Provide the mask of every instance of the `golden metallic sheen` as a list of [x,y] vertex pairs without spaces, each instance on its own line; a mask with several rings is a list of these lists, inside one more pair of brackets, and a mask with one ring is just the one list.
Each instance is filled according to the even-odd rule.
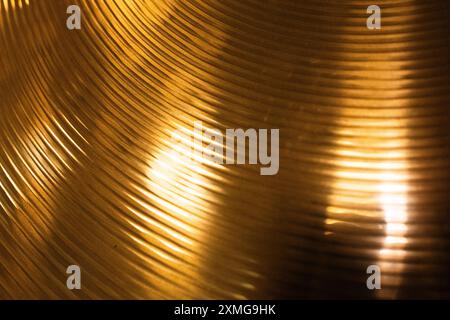
[[[450,2],[446,0],[340,0],[0,0],[0,299],[102,299],[109,298],[166,299],[215,298],[236,299],[275,298],[450,298]],[[182,162],[174,155],[172,132],[191,129],[195,120],[213,128],[280,128],[280,171],[275,176],[261,176],[256,166]],[[367,29],[367,7],[378,2],[382,9],[382,30]],[[75,3],[82,9],[82,30],[68,30],[66,8]],[[377,264],[382,270],[382,290],[367,290],[367,266]],[[68,290],[66,268],[75,264],[82,269],[82,290]]]

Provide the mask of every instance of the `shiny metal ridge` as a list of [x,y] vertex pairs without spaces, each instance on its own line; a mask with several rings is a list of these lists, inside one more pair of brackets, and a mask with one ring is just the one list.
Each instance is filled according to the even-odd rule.
[[[450,2],[446,0],[381,0],[382,29],[368,30],[366,8],[377,1],[270,0],[0,0],[0,299],[165,299],[368,298],[450,298]],[[277,175],[261,176],[258,168],[250,165],[220,165],[179,162],[173,155],[172,132],[191,128],[195,120],[213,128],[280,128],[280,167]],[[77,3],[82,11],[82,30],[66,29],[66,7]],[[82,270],[82,290],[67,290],[66,267],[77,264]],[[367,290],[368,265],[380,265],[382,290]]]

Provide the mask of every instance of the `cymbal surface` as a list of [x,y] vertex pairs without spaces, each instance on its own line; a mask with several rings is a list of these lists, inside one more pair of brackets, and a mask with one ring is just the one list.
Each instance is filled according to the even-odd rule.
[[[450,298],[450,3],[448,1],[381,0],[382,29],[368,30],[366,9],[375,1],[215,0],[4,0],[0,2],[0,280],[0,299],[253,299],[310,298]],[[279,171],[276,175],[261,176],[257,165],[219,165],[204,161],[190,162],[181,161],[172,137],[177,131],[191,134],[196,121],[210,128],[275,128],[279,129]],[[69,290],[66,285],[68,265],[79,265],[82,272],[82,290]],[[66,8],[74,3],[81,7],[82,30],[68,30]],[[368,265],[380,266],[382,290],[369,290],[366,285]]]

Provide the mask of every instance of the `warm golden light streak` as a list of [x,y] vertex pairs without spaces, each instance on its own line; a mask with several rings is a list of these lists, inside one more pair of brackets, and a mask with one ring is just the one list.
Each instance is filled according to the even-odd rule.
[[[450,114],[449,109],[450,3],[446,0],[383,0],[381,29],[371,30],[366,25],[369,2],[357,0],[330,1],[182,0],[0,0],[0,299],[192,299],[353,298],[450,298],[449,253],[450,164],[449,160]],[[261,176],[260,163],[213,161],[227,157],[218,138],[194,131],[198,122],[223,134],[228,129],[279,130],[279,170],[273,175]],[[368,265],[381,266],[381,290],[371,290],[366,286]],[[82,289],[68,288],[66,270],[71,264],[81,267]],[[81,29],[67,27],[68,6],[80,6]]]

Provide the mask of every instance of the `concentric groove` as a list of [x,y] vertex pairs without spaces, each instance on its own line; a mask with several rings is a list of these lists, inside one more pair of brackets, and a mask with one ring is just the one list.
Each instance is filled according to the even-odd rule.
[[[382,0],[382,30],[366,29],[367,9],[374,1],[216,0],[1,0],[0,5],[0,259],[0,298],[93,298],[183,299],[198,298],[450,298],[449,242],[450,186],[450,60],[450,4],[445,0]],[[210,128],[280,128],[280,170],[276,176],[261,176],[257,167],[185,162],[174,154],[173,132],[192,132],[195,120]],[[65,268],[74,263],[82,268],[83,290],[67,290]],[[381,265],[383,289],[375,292],[366,288],[366,268],[373,264]],[[66,8],[75,3],[82,9],[82,30],[66,30]]]

